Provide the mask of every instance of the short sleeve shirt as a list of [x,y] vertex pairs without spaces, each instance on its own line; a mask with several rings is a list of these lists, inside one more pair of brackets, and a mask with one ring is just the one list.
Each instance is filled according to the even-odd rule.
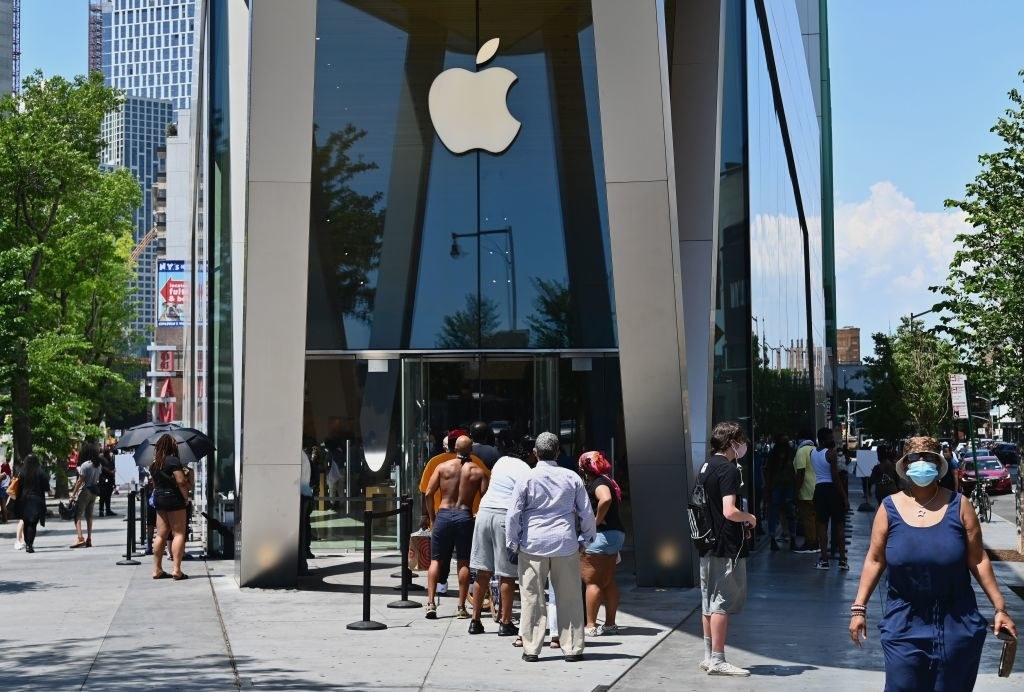
[[723,498],[730,495],[735,496],[737,505],[741,496],[742,484],[741,474],[736,464],[719,455],[713,455],[710,460],[704,473],[703,482],[707,498],[707,505],[715,535],[718,539],[715,546],[707,554],[717,557],[746,557],[749,552],[748,542],[744,540],[744,529],[743,524],[725,519],[723,509]]
[[798,498],[801,500],[812,500],[814,495],[814,490],[816,483],[816,476],[813,468],[810,462],[810,453],[814,449],[813,445],[804,445],[797,449],[793,463],[794,469],[798,474],[801,469],[805,471],[803,482],[798,491]]

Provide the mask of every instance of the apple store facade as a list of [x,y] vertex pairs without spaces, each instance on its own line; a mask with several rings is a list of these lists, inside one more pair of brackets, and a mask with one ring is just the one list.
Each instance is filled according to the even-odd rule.
[[[209,482],[214,515],[233,525],[241,585],[288,586],[297,583],[300,448],[313,452],[313,551],[361,546],[364,503],[350,497],[416,495],[421,472],[448,430],[488,421],[500,447],[547,430],[559,433],[567,456],[598,448],[607,454],[627,495],[628,544],[640,586],[694,585],[697,565],[687,534],[685,500],[712,421],[731,417],[746,422],[752,436],[823,424],[829,387],[827,195],[822,195],[820,82],[817,2],[638,0],[205,0],[198,12],[197,163],[205,179],[192,257],[208,285],[191,342],[206,376],[206,426],[218,444]],[[392,520],[374,524],[375,546],[395,547],[399,530]]]

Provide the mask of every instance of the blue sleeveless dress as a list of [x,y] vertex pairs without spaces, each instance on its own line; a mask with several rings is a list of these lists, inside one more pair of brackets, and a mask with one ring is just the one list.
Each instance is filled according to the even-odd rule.
[[931,527],[911,527],[903,520],[889,496],[882,501],[888,515],[889,529],[885,552],[887,567],[887,598],[883,616],[878,625],[885,662],[887,692],[936,691],[963,692],[974,688],[988,623],[978,610],[970,572],[966,563],[966,535],[960,517],[961,494],[954,493],[941,522]]

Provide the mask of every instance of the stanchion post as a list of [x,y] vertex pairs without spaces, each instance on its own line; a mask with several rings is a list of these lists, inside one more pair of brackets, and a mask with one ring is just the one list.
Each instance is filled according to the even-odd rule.
[[409,599],[409,591],[411,570],[408,565],[408,557],[412,518],[412,498],[404,494],[400,499],[399,525],[401,558],[401,599],[387,604],[388,608],[419,608],[421,604]]
[[134,542],[135,500],[138,494],[137,491],[132,490],[129,494],[128,498],[126,544],[126,552],[123,560],[118,561],[116,565],[141,565],[139,561],[133,559],[132,555],[134,551]]
[[345,627],[350,630],[378,630],[388,628],[385,624],[370,619],[371,561],[372,523],[375,514],[370,510],[364,510],[364,545],[363,576],[363,620],[356,622],[350,623]]

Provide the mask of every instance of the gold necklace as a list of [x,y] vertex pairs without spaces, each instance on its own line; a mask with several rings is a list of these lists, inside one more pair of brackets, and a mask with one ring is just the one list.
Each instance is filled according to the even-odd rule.
[[911,494],[912,498],[919,507],[916,514],[920,518],[925,516],[928,507],[936,497],[940,488],[937,483],[935,490],[929,500],[922,504]]

